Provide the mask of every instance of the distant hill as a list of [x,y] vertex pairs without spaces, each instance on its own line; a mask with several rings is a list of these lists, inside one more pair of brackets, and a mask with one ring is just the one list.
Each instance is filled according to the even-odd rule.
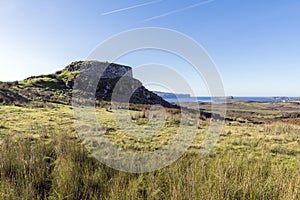
[[190,94],[184,94],[172,93],[157,91],[153,91],[153,92],[163,98],[191,98]]
[[[159,104],[165,107],[177,107],[164,100],[163,98],[148,90],[144,87],[140,81],[132,77],[132,71],[131,67],[121,65],[112,63],[108,63],[96,61],[77,61],[71,63],[62,70],[55,73],[46,75],[34,76],[28,78],[20,81],[10,82],[0,82],[0,104],[23,103],[31,101],[54,102],[58,103],[71,104],[73,88],[75,78],[84,74],[88,74],[97,80],[101,77],[93,77],[100,73],[103,74],[96,88],[95,100],[100,100],[110,101],[112,97],[112,93],[118,81],[122,78],[122,85],[117,92],[124,94],[132,94],[130,101],[131,103],[144,104]],[[80,79],[80,81],[84,81],[82,84],[88,88],[82,88],[81,92],[86,93],[93,90],[88,87],[90,80]],[[123,101],[124,99],[120,98],[115,100]],[[138,88],[133,92],[132,88]]]

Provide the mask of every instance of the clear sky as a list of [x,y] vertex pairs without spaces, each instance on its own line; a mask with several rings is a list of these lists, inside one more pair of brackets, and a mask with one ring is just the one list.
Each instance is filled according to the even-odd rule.
[[[300,0],[218,0],[212,1],[186,0],[118,0],[96,0],[92,1],[50,0],[41,1],[35,0],[0,0],[0,81],[7,81],[19,80],[30,76],[51,73],[61,69],[66,65],[75,60],[84,60],[97,45],[109,37],[120,32],[133,28],[150,27],[159,27],[172,29],[183,33],[194,39],[204,47],[216,64],[222,78],[227,95],[242,96],[300,96]],[[128,58],[121,61],[133,67],[138,63],[143,63],[141,54],[138,61]],[[206,95],[206,93],[199,90],[198,95]]]

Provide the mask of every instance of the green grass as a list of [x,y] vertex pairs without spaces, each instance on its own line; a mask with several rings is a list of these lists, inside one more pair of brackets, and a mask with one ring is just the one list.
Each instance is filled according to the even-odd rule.
[[[178,160],[169,166],[150,173],[136,174],[121,172],[110,168],[100,163],[87,152],[76,132],[73,116],[73,109],[69,106],[54,104],[28,104],[24,106],[0,106],[0,199],[300,199],[300,126],[294,123],[273,121],[268,124],[255,125],[247,123],[243,124],[239,123],[227,122],[217,144],[211,153],[204,160],[199,157],[202,142],[205,137],[208,121],[202,121],[193,143],[187,152]],[[114,121],[113,114],[117,111],[99,108],[96,113],[101,124],[107,131],[106,133],[110,140],[125,150],[151,151],[160,147],[172,139],[179,119],[178,112],[173,109],[168,110],[167,122],[162,130],[151,137],[141,140],[126,134]],[[148,114],[144,106],[136,106],[130,111],[133,123],[146,126]]]
[[13,88],[17,89],[31,88],[33,87],[42,88],[46,90],[50,90],[67,89],[72,83],[74,79],[79,73],[79,71],[70,71],[65,70],[58,72],[58,73],[45,76],[36,77],[28,79],[23,80],[18,82],[20,84],[16,87]]
[[41,77],[37,78],[24,80],[19,82],[21,88],[36,87],[40,87],[49,88],[56,87],[58,80],[54,78],[44,77]]
[[60,79],[68,86],[74,79],[79,73],[79,71],[70,71],[64,70],[62,71],[60,72],[62,73],[57,74],[57,77]]

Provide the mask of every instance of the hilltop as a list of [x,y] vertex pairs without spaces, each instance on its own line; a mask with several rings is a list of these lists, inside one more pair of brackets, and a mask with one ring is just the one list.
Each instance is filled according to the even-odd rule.
[[[120,93],[125,94],[131,94],[130,103],[145,104],[159,104],[165,107],[178,107],[171,104],[164,100],[156,94],[146,89],[141,82],[132,76],[132,67],[117,64],[97,61],[77,61],[69,64],[61,70],[51,74],[36,76],[32,76],[23,80],[12,82],[0,82],[0,103],[2,104],[23,103],[33,101],[52,102],[56,103],[71,104],[74,81],[79,75],[88,74],[92,80],[100,80],[98,83],[94,100],[101,101],[111,101],[113,91],[118,81],[122,78],[122,88],[118,88]],[[82,88],[82,92],[93,91],[92,89],[87,87],[88,88]],[[84,80],[83,86],[90,85],[89,80]],[[101,78],[95,76],[98,74],[102,74]],[[123,101],[120,97],[119,101]],[[137,90],[133,90],[134,87]]]

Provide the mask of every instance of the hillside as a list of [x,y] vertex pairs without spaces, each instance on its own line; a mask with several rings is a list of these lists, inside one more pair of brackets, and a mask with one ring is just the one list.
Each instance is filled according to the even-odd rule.
[[[89,88],[92,80],[99,80],[100,77],[96,77],[97,74],[102,74],[100,81],[98,83],[94,100],[102,101],[100,100],[111,101],[113,91],[120,78],[122,78],[122,87],[116,89],[120,90],[115,93],[128,94],[132,94],[130,101],[131,103],[144,104],[159,104],[165,107],[176,107],[152,92],[146,89],[139,80],[133,78],[132,74],[132,70],[130,67],[116,64],[96,61],[77,61],[71,63],[62,70],[48,75],[33,76],[20,81],[10,82],[0,82],[0,103],[3,104],[22,103],[30,101],[36,101],[60,103],[67,104],[71,104],[74,81],[79,75],[89,75],[91,80],[79,79],[82,83],[83,87],[88,86],[81,90],[83,97],[88,92],[94,91],[94,88]],[[113,99],[119,101],[125,101],[121,98],[119,99]],[[133,92],[132,88],[136,88]]]

